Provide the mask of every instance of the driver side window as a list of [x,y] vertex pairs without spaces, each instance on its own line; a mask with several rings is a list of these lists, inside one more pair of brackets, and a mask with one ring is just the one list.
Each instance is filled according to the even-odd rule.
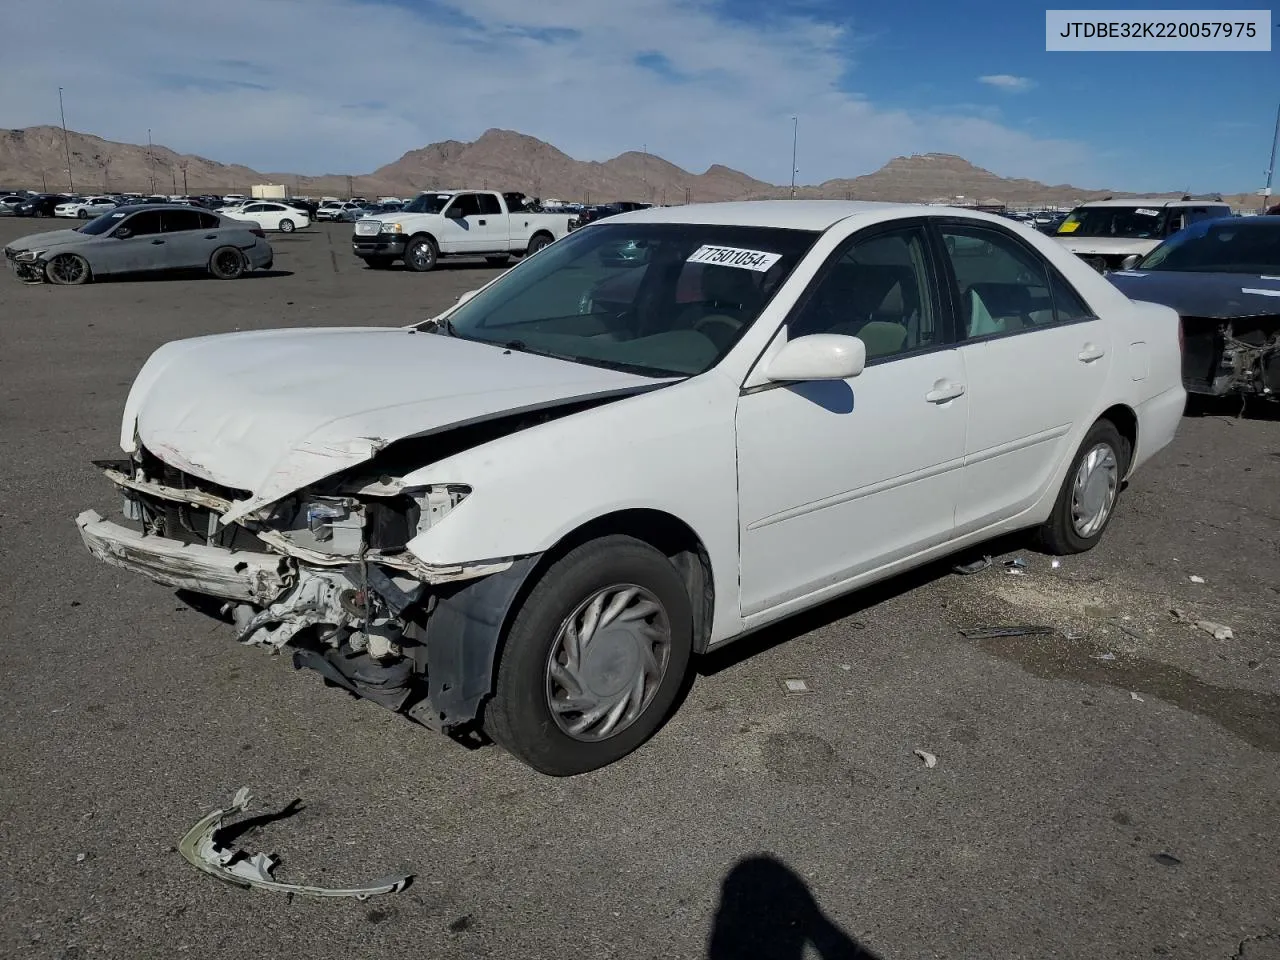
[[866,345],[868,363],[934,345],[940,338],[938,311],[931,282],[926,238],[922,228],[912,227],[851,238],[826,266],[787,323],[789,339],[822,332],[860,337]]
[[130,236],[134,237],[157,234],[161,233],[161,215],[159,211],[153,210],[141,212],[125,220],[123,224],[116,228],[118,230],[122,227],[130,231]]

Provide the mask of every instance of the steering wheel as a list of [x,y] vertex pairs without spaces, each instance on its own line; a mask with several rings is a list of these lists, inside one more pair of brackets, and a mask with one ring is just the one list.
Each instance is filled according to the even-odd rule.
[[694,331],[702,334],[722,349],[728,345],[741,329],[743,325],[743,321],[725,314],[711,314],[700,318],[691,326]]

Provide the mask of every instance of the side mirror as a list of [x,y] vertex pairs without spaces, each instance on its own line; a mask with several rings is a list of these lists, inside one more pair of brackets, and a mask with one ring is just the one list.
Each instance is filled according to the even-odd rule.
[[812,334],[789,341],[770,362],[766,370],[766,377],[773,382],[798,382],[848,379],[862,374],[866,360],[866,347],[861,339],[851,336],[832,334]]
[[462,210],[461,206],[458,204],[452,204],[445,212],[445,217],[453,219],[464,219],[465,215]]
[[133,235],[133,231],[126,227],[121,227],[116,230],[114,236],[118,239],[127,239]]
[[1121,264],[1121,269],[1126,271],[1131,270],[1135,267],[1141,258],[1137,254],[1125,257]]

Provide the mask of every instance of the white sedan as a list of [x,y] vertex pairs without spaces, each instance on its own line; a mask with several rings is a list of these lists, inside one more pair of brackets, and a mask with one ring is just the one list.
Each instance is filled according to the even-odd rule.
[[1184,407],[1178,315],[1167,307],[1133,302],[1050,237],[991,215],[938,207],[830,201],[774,201],[655,208],[612,217],[559,239],[432,320],[410,327],[271,330],[202,337],[165,344],[145,364],[126,401],[120,441],[127,458],[107,468],[136,527],[113,523],[88,509],[76,519],[85,545],[96,557],[168,585],[223,599],[240,640],[275,650],[291,646],[295,664],[435,730],[462,730],[475,723],[524,762],[550,775],[572,775],[616,761],[652,736],[672,708],[693,657],[832,598],[998,536],[1028,530],[1053,555],[1088,551],[1104,536],[1126,479],[1173,439]]
[[257,222],[262,229],[287,233],[309,226],[311,222],[309,215],[305,211],[283,203],[259,201],[228,208],[221,208],[218,212],[232,219]]
[[63,217],[83,219],[91,219],[115,209],[118,205],[116,201],[108,197],[91,197],[81,200],[73,201],[57,205],[54,211],[55,217]]

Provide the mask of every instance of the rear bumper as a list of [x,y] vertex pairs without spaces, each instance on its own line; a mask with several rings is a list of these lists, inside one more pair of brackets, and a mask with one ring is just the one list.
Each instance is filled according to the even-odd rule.
[[157,536],[145,536],[131,529],[105,520],[93,510],[85,510],[75,520],[85,546],[91,554],[106,563],[141,574],[159,583],[221,598],[264,605],[278,598],[294,580],[290,560],[277,554],[249,552],[189,544]]
[[1137,409],[1138,429],[1138,442],[1130,466],[1130,473],[1172,442],[1186,406],[1186,391],[1181,385],[1170,389],[1140,404]]

